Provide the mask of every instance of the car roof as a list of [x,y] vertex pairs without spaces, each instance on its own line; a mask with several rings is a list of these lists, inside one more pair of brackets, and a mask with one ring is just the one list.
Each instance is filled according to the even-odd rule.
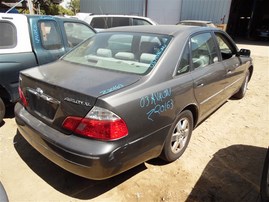
[[63,16],[59,16],[45,15],[34,15],[26,14],[26,17],[29,18],[33,18],[48,19],[56,19],[63,20],[67,21],[65,20],[77,22],[80,21],[78,22],[83,22],[82,20],[75,18],[67,18]]
[[121,14],[123,15],[119,14],[90,14],[86,17],[90,16],[93,17],[130,17],[135,18],[150,19],[147,17],[135,15],[127,15]]
[[85,20],[88,19],[98,18],[105,17],[120,18],[127,18],[142,19],[147,21],[154,25],[158,24],[153,20],[151,18],[142,16],[135,15],[131,15],[115,14],[94,14],[90,13],[89,15],[84,18]]
[[63,16],[59,16],[45,15],[38,15],[24,14],[4,13],[0,13],[0,16],[3,17],[16,17],[20,16],[18,17],[26,16],[29,20],[29,18],[33,18],[48,19],[55,19],[64,20],[66,21],[68,19],[68,21],[80,22],[84,22],[83,23],[85,22],[76,18],[68,18],[67,18]]
[[210,27],[200,27],[194,26],[174,25],[153,25],[155,26],[149,25],[144,25],[140,26],[132,26],[118,27],[107,29],[101,32],[131,32],[150,33],[158,34],[171,35],[176,36],[176,35],[184,33],[187,35],[189,35],[193,33],[205,30],[218,30],[218,29]]
[[183,20],[179,22],[190,22],[203,23],[207,24],[212,23],[212,21],[208,21],[198,20]]

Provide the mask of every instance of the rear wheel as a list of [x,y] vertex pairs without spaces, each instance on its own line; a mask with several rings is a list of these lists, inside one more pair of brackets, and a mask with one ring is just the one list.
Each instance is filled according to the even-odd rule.
[[2,99],[0,97],[0,123],[1,123],[5,115],[5,105]]
[[247,87],[249,80],[249,71],[247,71],[245,78],[245,79],[242,85],[237,93],[232,96],[235,98],[240,99],[244,97],[246,93]]
[[166,140],[161,157],[163,159],[168,162],[170,162],[174,161],[180,157],[184,152],[188,145],[189,141],[190,140],[193,128],[193,118],[192,113],[188,110],[184,110],[186,111],[181,112],[169,131],[169,133],[166,139]]

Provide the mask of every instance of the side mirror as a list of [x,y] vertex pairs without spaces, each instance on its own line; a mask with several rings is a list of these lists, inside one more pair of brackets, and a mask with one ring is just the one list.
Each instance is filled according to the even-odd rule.
[[247,49],[240,49],[239,53],[238,51],[238,56],[245,56],[250,57],[251,51]]

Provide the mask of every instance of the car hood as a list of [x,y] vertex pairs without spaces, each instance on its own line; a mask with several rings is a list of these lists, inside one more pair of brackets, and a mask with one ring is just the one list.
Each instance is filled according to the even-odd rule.
[[66,89],[74,91],[82,94],[89,95],[96,98],[123,88],[132,84],[138,81],[141,76],[137,75],[105,70],[101,69],[93,68],[64,61],[60,61],[46,65],[37,67],[23,71],[22,74],[28,77],[31,77],[42,82],[48,83],[53,86],[62,87]]

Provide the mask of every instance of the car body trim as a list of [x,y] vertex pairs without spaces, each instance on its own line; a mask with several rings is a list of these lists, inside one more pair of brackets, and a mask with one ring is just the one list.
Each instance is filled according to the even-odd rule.
[[206,99],[200,103],[201,105],[204,104],[216,96],[225,91],[229,88],[237,83],[241,80],[242,80],[243,77],[242,77],[238,79],[229,85],[225,87],[225,88],[219,91]]

